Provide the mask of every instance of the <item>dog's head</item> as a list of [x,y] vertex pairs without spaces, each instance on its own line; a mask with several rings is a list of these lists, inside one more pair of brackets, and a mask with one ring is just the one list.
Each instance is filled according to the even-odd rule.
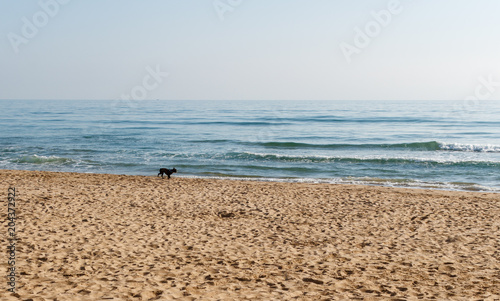
[[174,173],[178,172],[177,171],[175,167],[172,169],[173,174]]

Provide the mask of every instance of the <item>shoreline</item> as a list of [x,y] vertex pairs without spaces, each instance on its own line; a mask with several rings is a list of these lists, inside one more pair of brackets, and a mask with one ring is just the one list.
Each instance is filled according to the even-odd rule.
[[401,183],[420,183],[415,180],[373,178],[362,180],[351,180],[351,181],[342,179],[338,180],[334,180],[321,178],[272,178],[244,176],[206,176],[208,177],[194,175],[190,176],[179,175],[178,178],[193,179],[200,179],[230,181],[249,181],[273,183],[307,184],[330,185],[343,185],[377,187],[382,187],[398,189],[424,190],[437,191],[466,192],[500,194],[500,190],[491,190],[496,188],[486,187],[491,189],[489,190],[482,190],[478,188],[471,188],[467,189],[463,188],[450,188],[440,187],[437,185],[453,185],[457,186],[461,184],[463,185],[467,184],[472,187],[479,186],[479,184],[473,183],[451,183],[429,182],[420,182],[423,184],[416,184],[413,186],[409,184],[398,184]]
[[[459,183],[425,182],[420,182],[416,180],[394,179],[372,178],[347,180],[343,179],[307,178],[269,178],[257,176],[207,176],[193,175],[173,174],[172,177],[183,179],[191,179],[231,181],[244,181],[270,183],[310,184],[325,185],[342,185],[368,187],[380,187],[400,189],[439,191],[462,192],[500,194],[500,190],[492,187],[485,187],[485,190],[481,190],[480,185],[475,183]],[[133,177],[156,177],[154,173],[149,175],[139,174],[124,174],[104,172],[100,173],[92,172],[88,172],[50,171],[15,169],[0,169],[0,171],[20,171],[37,172],[60,173],[92,175],[128,176]],[[468,189],[459,185],[468,185]]]
[[[82,299],[137,300],[173,299],[188,300],[317,300],[326,298],[380,300],[395,299],[454,300],[475,299],[494,300],[500,298],[500,255],[497,250],[500,239],[500,202],[496,193],[397,188],[359,185],[294,183],[182,178],[174,176],[169,180],[154,176],[139,176],[10,170],[0,170],[0,193],[6,202],[10,186],[16,188],[16,289],[16,295],[8,294],[7,300],[18,300],[35,297],[50,300]],[[4,232],[0,237],[2,246],[7,244],[7,223],[2,220]],[[2,252],[0,266],[7,268],[8,257]]]

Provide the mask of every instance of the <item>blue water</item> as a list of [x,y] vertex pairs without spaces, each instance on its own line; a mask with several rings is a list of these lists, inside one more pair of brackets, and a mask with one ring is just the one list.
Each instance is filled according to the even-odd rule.
[[11,169],[88,172],[155,176],[160,167],[177,168],[178,174],[173,176],[192,177],[216,177],[299,182],[346,183],[459,190],[500,191],[500,103],[495,101],[468,102],[458,101],[266,101],[14,101],[2,100],[0,104],[0,169]]

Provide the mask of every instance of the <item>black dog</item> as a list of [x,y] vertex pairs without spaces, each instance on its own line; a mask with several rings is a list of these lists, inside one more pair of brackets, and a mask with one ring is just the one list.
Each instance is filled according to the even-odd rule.
[[164,174],[166,174],[168,178],[169,179],[170,179],[170,175],[177,172],[177,171],[175,168],[171,169],[161,168],[159,171],[158,176],[162,175],[162,178],[164,178]]

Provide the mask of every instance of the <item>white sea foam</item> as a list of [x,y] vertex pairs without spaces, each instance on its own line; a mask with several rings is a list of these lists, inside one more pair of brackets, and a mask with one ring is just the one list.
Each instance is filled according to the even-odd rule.
[[500,146],[496,145],[486,144],[488,145],[472,144],[450,143],[446,143],[442,142],[444,143],[440,143],[440,149],[442,150],[453,151],[474,152],[500,152]]

